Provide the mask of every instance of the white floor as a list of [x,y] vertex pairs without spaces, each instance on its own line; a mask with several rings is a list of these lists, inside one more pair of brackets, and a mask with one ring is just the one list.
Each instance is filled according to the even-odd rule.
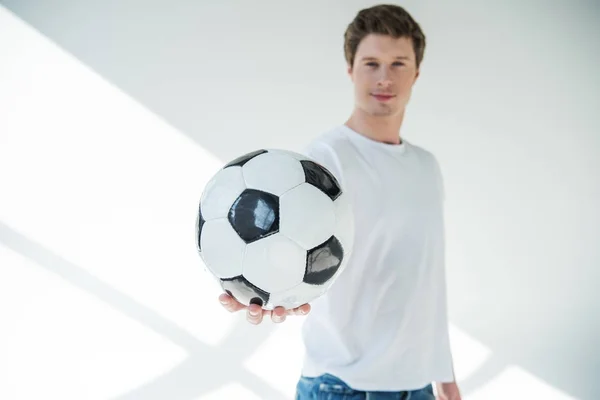
[[[0,271],[0,399],[58,399],[62,400],[105,399],[292,399],[301,357],[300,318],[276,326],[268,322],[258,328],[245,323],[242,315],[226,315],[217,302],[217,287],[203,271],[193,243],[196,204],[205,181],[220,166],[217,159],[5,10],[0,6]],[[488,384],[466,394],[465,399],[567,399],[571,398],[515,365],[504,365]],[[466,380],[495,357],[487,348],[453,326],[452,337],[459,380]]]

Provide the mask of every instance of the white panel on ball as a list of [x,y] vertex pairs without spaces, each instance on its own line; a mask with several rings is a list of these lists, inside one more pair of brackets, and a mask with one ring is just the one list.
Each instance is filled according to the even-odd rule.
[[314,161],[312,159],[301,153],[291,151],[282,149],[277,149],[278,152],[287,154],[291,157],[299,161],[305,160]]
[[205,221],[213,219],[226,217],[232,204],[246,188],[241,167],[228,167],[217,172],[207,184],[202,194],[201,203],[201,209],[202,215]]
[[305,181],[305,173],[299,161],[286,152],[275,150],[268,150],[268,152],[255,157],[242,166],[243,174],[247,187],[267,192],[278,196]]
[[250,282],[264,291],[271,293],[286,290],[299,284],[303,279],[306,267],[306,251],[298,245],[282,234],[277,233],[247,245],[243,263],[243,276]]
[[271,309],[280,306],[284,307],[286,309],[292,309],[313,301],[325,293],[330,286],[330,284],[322,285],[313,285],[303,282],[298,285],[288,290],[274,293],[271,293],[267,306]]
[[334,203],[336,220],[334,234],[341,243],[344,251],[344,259],[347,260],[352,250],[354,239],[354,217],[349,195],[348,193],[342,193],[342,195],[337,198]]
[[242,274],[244,254],[246,248],[246,244],[239,236],[231,226],[227,218],[208,220],[203,226],[200,240],[201,242],[201,255],[208,269],[218,278],[231,278]]
[[336,222],[334,202],[320,190],[311,184],[304,183],[287,192],[280,197],[280,232],[294,241],[301,245],[304,249],[308,250],[322,243],[328,239],[333,235]]

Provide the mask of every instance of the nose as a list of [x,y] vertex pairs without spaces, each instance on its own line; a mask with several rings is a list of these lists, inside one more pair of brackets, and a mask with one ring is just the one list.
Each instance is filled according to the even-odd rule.
[[377,86],[380,88],[389,88],[391,85],[392,84],[390,80],[380,80],[377,82]]
[[392,85],[392,81],[390,78],[388,70],[385,68],[381,68],[381,71],[378,77],[377,84],[378,87],[382,88],[386,88]]

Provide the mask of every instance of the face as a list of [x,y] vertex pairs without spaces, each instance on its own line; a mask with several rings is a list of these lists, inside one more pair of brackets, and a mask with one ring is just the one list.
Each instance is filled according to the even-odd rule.
[[355,99],[355,106],[368,114],[375,116],[394,116],[402,114],[410,98],[412,87],[418,76],[418,72],[411,38],[400,38],[396,39],[389,36],[370,34],[361,41],[357,49],[353,66],[347,69],[354,85]]

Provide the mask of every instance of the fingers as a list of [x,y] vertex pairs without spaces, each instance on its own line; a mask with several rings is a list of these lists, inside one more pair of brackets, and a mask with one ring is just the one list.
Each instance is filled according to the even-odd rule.
[[246,306],[240,303],[232,297],[226,293],[224,293],[219,296],[219,300],[222,305],[227,311],[232,312],[236,312],[246,308]]
[[285,321],[286,317],[286,310],[282,307],[275,307],[273,311],[271,313],[271,318],[274,323],[280,323]]
[[280,306],[272,310],[265,310],[257,304],[252,304],[246,306],[238,301],[227,293],[222,293],[219,297],[219,301],[226,310],[232,313],[246,309],[246,319],[252,324],[257,325],[270,316],[271,320],[275,323],[280,323],[286,320],[287,315],[305,315],[309,313],[311,308],[310,304],[305,304],[299,307],[293,309],[287,310]]
[[311,308],[310,304],[305,304],[297,308],[297,311],[302,315],[307,315],[311,310]]
[[255,304],[250,304],[247,308],[246,317],[248,321],[252,324],[257,325],[261,323],[263,319],[263,314],[264,316],[263,310],[259,305]]
[[305,304],[303,305],[288,311],[288,314],[291,315],[305,315],[309,313],[311,309],[311,308],[310,304]]

